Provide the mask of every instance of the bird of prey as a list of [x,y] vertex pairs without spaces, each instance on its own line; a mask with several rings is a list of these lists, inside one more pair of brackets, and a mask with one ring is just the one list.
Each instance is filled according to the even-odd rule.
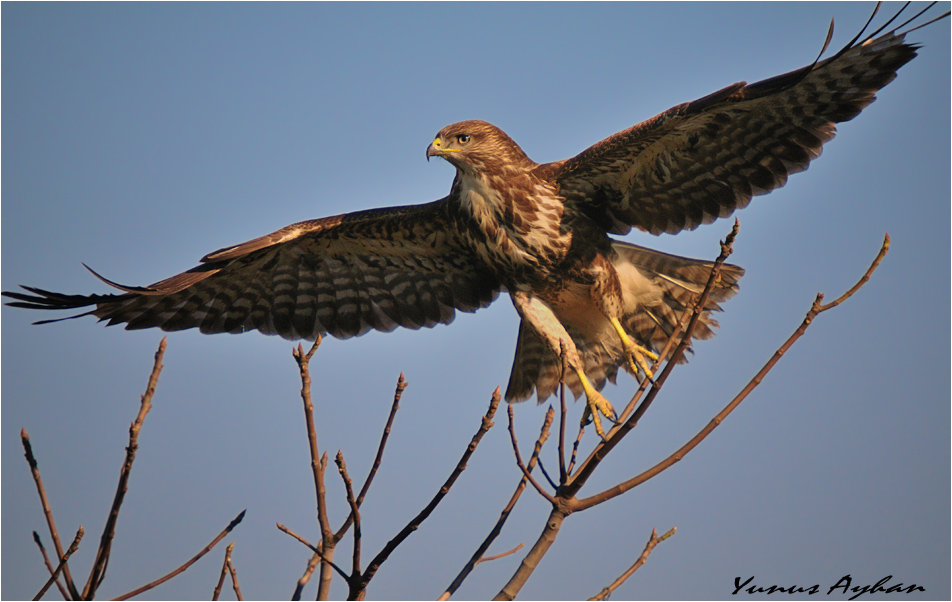
[[[56,310],[93,307],[83,314],[132,329],[157,327],[167,331],[197,328],[203,333],[238,333],[254,330],[291,339],[313,339],[324,332],[340,339],[403,327],[415,329],[452,322],[456,311],[475,312],[506,291],[522,319],[506,399],[515,402],[536,395],[540,402],[557,390],[561,371],[560,350],[564,344],[567,373],[564,380],[577,398],[584,394],[600,435],[600,415],[612,418],[615,412],[599,391],[622,370],[651,377],[647,361],[665,343],[690,299],[707,281],[711,263],[666,254],[612,238],[636,228],[652,234],[681,232],[728,216],[758,196],[784,185],[790,174],[805,170],[835,133],[835,124],[852,119],[874,100],[876,92],[895,78],[897,70],[916,56],[916,46],[904,40],[915,17],[880,36],[887,25],[863,38],[863,32],[832,57],[754,84],[736,83],[697,100],[683,104],[609,137],[567,160],[537,164],[500,128],[480,120],[463,121],[441,128],[426,150],[426,158],[441,157],[457,168],[449,195],[427,204],[367,210],[297,223],[259,238],[207,254],[196,267],[146,287],[123,286],[97,276],[120,294],[67,295],[27,286],[23,292],[3,292],[15,307]],[[710,338],[717,323],[710,314],[737,291],[743,269],[726,264],[693,336]]]

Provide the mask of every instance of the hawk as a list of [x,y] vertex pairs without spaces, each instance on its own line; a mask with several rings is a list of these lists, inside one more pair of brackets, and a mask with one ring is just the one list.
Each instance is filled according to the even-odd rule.
[[[155,327],[168,331],[197,328],[203,333],[238,333],[253,330],[290,339],[313,339],[324,333],[341,339],[401,327],[416,329],[452,322],[456,311],[473,312],[507,292],[521,318],[515,355],[506,400],[547,399],[557,389],[561,372],[560,349],[564,345],[568,369],[564,380],[577,398],[584,394],[600,435],[599,414],[611,418],[615,413],[599,391],[622,370],[651,377],[647,361],[667,341],[683,309],[705,284],[712,264],[660,252],[612,238],[636,228],[655,235],[693,229],[731,215],[756,197],[786,184],[788,175],[805,170],[835,133],[835,124],[852,119],[874,100],[876,92],[894,79],[898,69],[915,57],[917,46],[904,42],[915,17],[886,33],[860,34],[832,57],[754,84],[736,83],[697,100],[682,104],[593,145],[571,159],[537,164],[500,128],[480,120],[463,121],[442,128],[426,149],[426,158],[441,157],[457,168],[448,196],[427,204],[367,210],[293,224],[266,236],[207,254],[197,267],[145,287],[123,286],[94,274],[120,294],[67,295],[27,286],[24,292],[3,292],[17,307],[60,310],[92,307],[83,313],[132,330]],[[726,264],[693,337],[710,338],[717,323],[711,314],[737,292],[743,269]]]

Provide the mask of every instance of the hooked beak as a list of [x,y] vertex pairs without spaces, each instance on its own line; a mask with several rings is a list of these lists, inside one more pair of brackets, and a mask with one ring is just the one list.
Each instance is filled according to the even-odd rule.
[[442,156],[446,153],[451,152],[458,152],[462,150],[457,148],[447,148],[443,146],[442,138],[438,137],[427,147],[426,154],[427,161],[434,156]]

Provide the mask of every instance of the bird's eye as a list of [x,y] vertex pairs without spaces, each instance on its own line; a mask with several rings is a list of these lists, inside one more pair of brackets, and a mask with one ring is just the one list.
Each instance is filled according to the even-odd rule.
[[464,134],[457,136],[457,139],[460,144],[465,144],[469,142],[471,136]]

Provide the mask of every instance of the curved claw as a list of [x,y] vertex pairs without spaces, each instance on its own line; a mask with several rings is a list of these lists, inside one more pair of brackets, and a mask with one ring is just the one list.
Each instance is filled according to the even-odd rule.
[[628,365],[633,374],[638,375],[640,370],[653,382],[653,374],[645,358],[646,356],[652,360],[657,360],[659,356],[652,351],[635,343],[624,330],[617,318],[611,318],[611,322],[617,333],[622,343]]

